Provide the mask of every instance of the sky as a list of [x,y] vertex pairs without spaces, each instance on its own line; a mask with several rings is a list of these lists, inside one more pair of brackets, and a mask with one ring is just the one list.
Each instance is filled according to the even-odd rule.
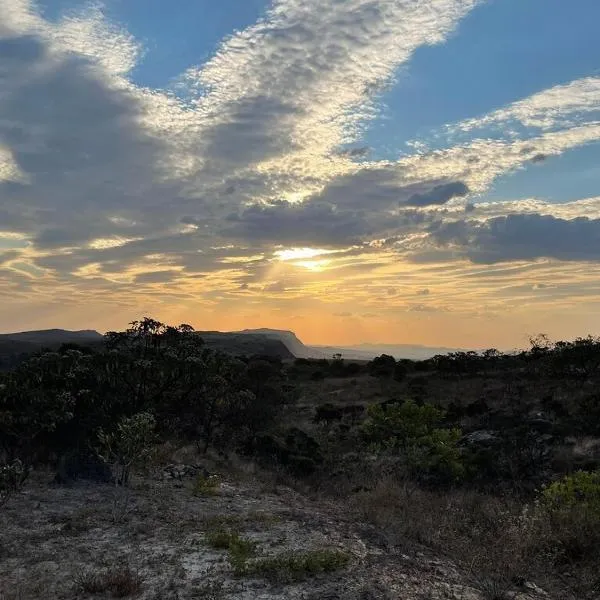
[[600,333],[600,37],[598,0],[319,0],[104,0],[0,0],[0,332],[56,327],[113,330],[147,314],[170,324],[189,323],[201,331],[269,327],[294,330],[303,341],[315,344],[400,343],[507,349],[526,345],[528,337],[542,332],[557,340]]

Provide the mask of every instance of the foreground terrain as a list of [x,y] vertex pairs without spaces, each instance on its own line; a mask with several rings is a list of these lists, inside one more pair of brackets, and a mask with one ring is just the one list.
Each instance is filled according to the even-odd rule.
[[0,594],[3,599],[132,597],[157,598],[455,599],[508,600],[543,597],[559,600],[600,600],[600,337],[555,343],[540,335],[529,348],[519,353],[457,352],[415,362],[382,355],[368,362],[348,360],[338,354],[329,359],[284,359],[273,355],[233,354],[210,347],[189,325],[169,326],[145,317],[123,332],[109,332],[98,345],[64,343],[53,351],[43,350],[0,373]]
[[[218,486],[198,491],[196,468],[179,465],[155,467],[152,474],[137,478],[132,487],[129,512],[117,523],[113,517],[115,488],[111,485],[80,482],[66,486],[47,484],[54,474],[44,471],[33,473],[25,491],[13,498],[0,514],[0,599],[12,599],[137,597],[147,599],[273,599],[278,598],[324,600],[330,599],[477,600],[491,597],[476,587],[482,584],[450,562],[415,546],[409,551],[404,544],[393,545],[375,528],[359,522],[341,504],[309,498],[272,480],[237,469],[235,475],[221,475]],[[213,547],[224,530],[254,544],[255,556],[248,561],[263,565],[263,570],[244,575],[234,574],[227,550]],[[509,596],[521,600],[550,597],[532,582],[523,582]],[[292,560],[313,555],[312,565]],[[274,564],[267,564],[264,557],[276,557]],[[342,560],[331,563],[335,555]]]

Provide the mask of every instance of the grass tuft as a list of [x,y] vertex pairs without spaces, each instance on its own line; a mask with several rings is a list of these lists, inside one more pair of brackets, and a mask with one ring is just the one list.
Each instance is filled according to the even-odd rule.
[[239,576],[262,577],[274,583],[288,583],[299,582],[321,574],[333,572],[343,568],[348,564],[350,557],[349,553],[338,550],[324,549],[304,552],[287,552],[275,556],[262,558],[245,563],[241,569],[232,563],[235,573]]
[[119,567],[99,572],[81,572],[75,576],[75,585],[78,592],[82,592],[86,594],[104,594],[109,593],[112,598],[124,598],[140,595],[142,588],[142,580],[139,574],[127,566],[124,567]]

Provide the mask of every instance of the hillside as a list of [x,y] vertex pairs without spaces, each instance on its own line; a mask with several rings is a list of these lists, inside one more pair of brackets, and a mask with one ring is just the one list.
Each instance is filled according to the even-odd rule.
[[415,360],[423,360],[439,354],[446,354],[459,350],[455,348],[441,347],[430,347],[421,345],[399,344],[370,344],[366,343],[358,345],[341,347],[325,345],[305,345],[293,331],[263,328],[259,329],[247,329],[236,333],[247,335],[261,335],[282,341],[295,358],[312,358],[316,359],[329,358],[340,353],[345,359],[354,360],[371,360],[375,357],[385,353],[391,355],[398,359],[404,358]]
[[[321,359],[340,354],[347,360],[367,361],[382,354],[389,354],[397,359],[404,358],[415,360],[423,360],[438,354],[446,354],[458,350],[453,348],[400,344],[363,344],[345,347],[329,346],[312,346],[304,344],[293,331],[261,328],[230,332],[208,331],[198,331],[208,348],[226,352],[235,355],[264,355],[283,359],[304,358]],[[28,355],[38,351],[43,347],[55,349],[64,343],[75,343],[87,345],[101,342],[103,336],[95,330],[72,331],[60,329],[45,330],[0,334],[0,368],[6,368],[16,364]]]
[[279,330],[264,328],[250,330],[246,329],[237,333],[244,335],[258,335],[281,341],[295,358],[322,358],[326,355],[306,345],[298,338],[294,332],[285,330]]
[[279,338],[258,332],[228,332],[206,331],[199,331],[198,333],[208,348],[229,353],[228,354],[249,356],[256,355],[261,355],[286,359],[293,359],[294,355],[286,344]]
[[64,343],[75,343],[73,342],[85,343],[101,341],[103,337],[100,333],[94,330],[82,330],[74,331],[59,329],[49,329],[45,330],[30,331],[0,334],[0,341],[9,341],[29,343],[38,346],[51,346]]
[[0,369],[6,369],[16,365],[30,355],[44,348],[57,349],[63,344],[70,343],[75,343],[83,345],[97,344],[101,342],[103,338],[101,334],[93,330],[71,331],[59,329],[19,332],[14,333],[0,334]]
[[543,338],[523,353],[456,353],[424,361],[396,361],[388,356],[374,361],[237,359],[226,353],[211,353],[204,344],[242,344],[247,351],[264,350],[266,339],[280,349],[284,343],[265,333],[190,332],[141,321],[95,353],[53,352],[21,369],[0,373],[0,500],[0,599],[123,597],[189,599],[402,600],[599,600],[600,518],[597,501],[600,496],[600,338],[591,337],[552,343]]

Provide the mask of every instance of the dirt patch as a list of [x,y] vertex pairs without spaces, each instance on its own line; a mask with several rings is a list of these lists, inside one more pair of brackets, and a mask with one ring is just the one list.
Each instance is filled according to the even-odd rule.
[[[167,479],[157,476],[136,479],[131,492],[130,510],[121,524],[112,520],[114,488],[109,485],[78,483],[68,487],[50,484],[52,473],[40,471],[33,473],[25,489],[0,511],[0,600],[10,600],[133,597],[150,600],[167,599],[304,599],[311,600],[428,599],[481,600],[486,598],[466,584],[460,572],[450,563],[416,552],[412,554],[384,546],[361,525],[349,521],[342,506],[310,500],[289,488],[280,487],[270,493],[258,482],[246,477],[238,480],[221,473],[218,493],[204,497],[194,494],[194,480]],[[252,569],[249,576],[236,576],[226,551],[210,547],[206,534],[215,527],[230,528],[252,542],[259,559],[332,551],[346,554],[349,560],[330,572],[308,573],[301,582],[285,584],[274,578],[262,578]],[[526,598],[542,597],[537,593],[513,597]]]

